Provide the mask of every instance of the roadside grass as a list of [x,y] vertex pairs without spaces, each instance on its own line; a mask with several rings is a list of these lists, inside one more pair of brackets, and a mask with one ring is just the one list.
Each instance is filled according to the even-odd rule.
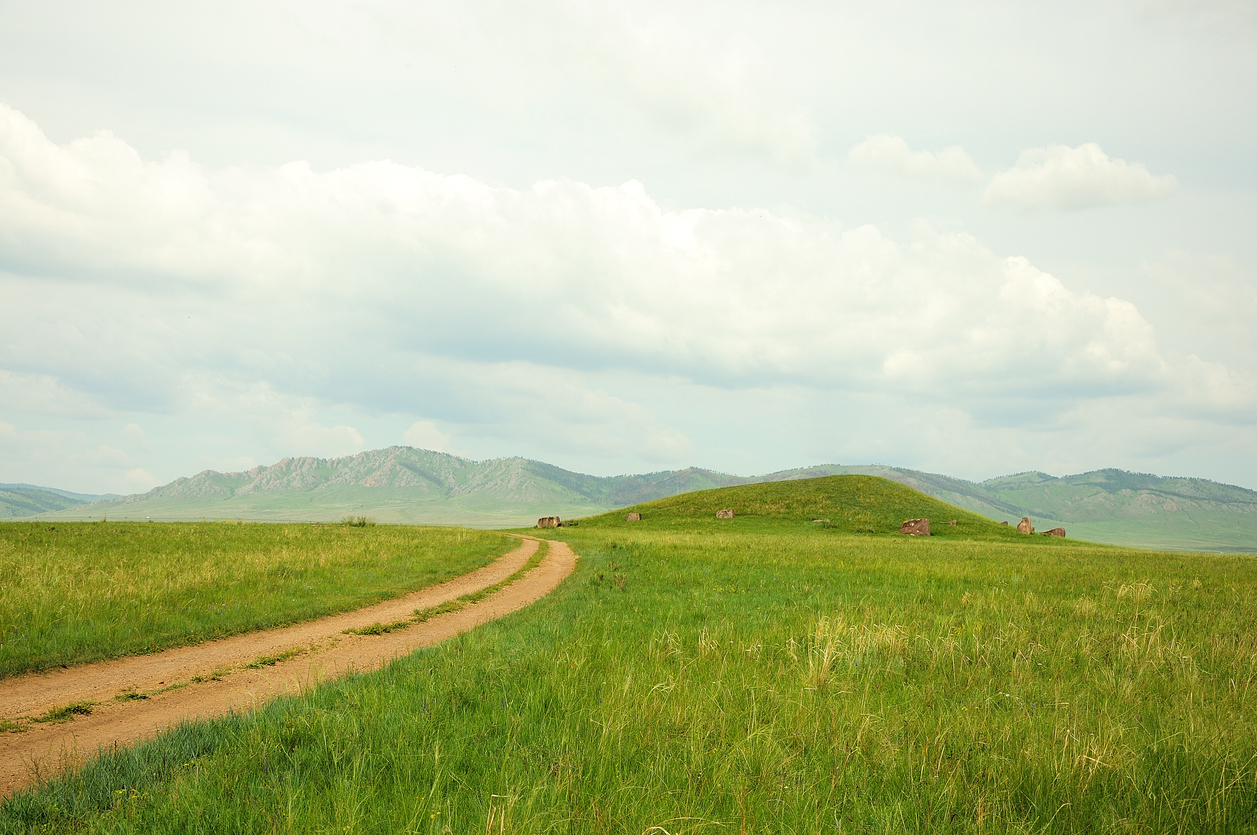
[[349,677],[217,722],[183,724],[150,743],[105,754],[84,768],[13,797],[0,806],[0,831],[224,831],[678,833],[722,832],[1253,832],[1257,814],[1257,564],[1251,557],[1134,551],[1029,537],[987,542],[861,535],[798,527],[792,519],[748,533],[582,526],[554,531],[581,555],[576,572],[558,591],[525,610],[367,675]]
[[347,525],[111,522],[0,523],[0,671],[0,677],[169,648],[245,632],[286,625],[364,606],[455,577],[484,565],[517,545],[517,540],[492,532],[461,529],[358,525],[356,521]]

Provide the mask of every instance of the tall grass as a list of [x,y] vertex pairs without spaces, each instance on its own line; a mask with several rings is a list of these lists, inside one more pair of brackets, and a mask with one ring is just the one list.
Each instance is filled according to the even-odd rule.
[[457,529],[374,526],[363,527],[296,524],[60,522],[53,524],[0,522],[0,676],[155,650],[305,620],[369,604],[473,570],[515,546],[516,541],[500,534]]
[[1257,813],[1257,562],[1243,557],[1153,553],[1032,540],[968,542],[796,531],[793,522],[776,532],[691,532],[591,525],[557,531],[581,556],[576,572],[555,594],[516,614],[369,675],[354,676],[219,722],[186,725],[147,745],[106,755],[82,771],[12,799],[0,808],[0,829],[75,828],[90,832],[687,832],[1252,832]]

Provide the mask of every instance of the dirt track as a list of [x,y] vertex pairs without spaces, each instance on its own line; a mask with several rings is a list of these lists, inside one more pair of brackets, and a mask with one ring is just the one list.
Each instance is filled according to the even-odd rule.
[[[81,700],[95,703],[91,714],[63,724],[32,724],[23,732],[0,733],[0,798],[32,782],[35,775],[81,764],[103,746],[132,744],[186,719],[220,716],[349,672],[377,669],[392,659],[440,642],[528,605],[552,591],[574,568],[576,556],[564,542],[551,542],[544,561],[515,582],[479,602],[400,630],[373,636],[345,635],[343,630],[404,619],[416,609],[432,607],[501,582],[523,566],[538,548],[538,541],[526,538],[521,546],[484,568],[434,587],[356,611],[280,629],[258,632],[159,653],[0,680],[0,718],[31,717]],[[248,667],[255,660],[295,651],[299,654],[268,666]],[[149,694],[147,698],[118,700],[114,697],[132,691]]]

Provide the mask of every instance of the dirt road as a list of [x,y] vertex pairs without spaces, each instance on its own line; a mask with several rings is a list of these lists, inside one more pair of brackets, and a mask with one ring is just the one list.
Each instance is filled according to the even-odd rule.
[[[36,774],[79,765],[104,746],[131,744],[154,735],[185,719],[212,717],[247,709],[266,700],[353,671],[375,670],[397,657],[437,643],[529,605],[552,591],[574,568],[576,556],[564,542],[551,542],[544,561],[515,582],[478,602],[418,624],[379,635],[343,634],[345,630],[402,620],[418,609],[433,607],[501,582],[523,567],[539,546],[536,539],[524,539],[521,546],[484,568],[442,584],[366,608],[281,629],[258,632],[159,653],[0,680],[0,718],[32,717],[77,702],[93,702],[92,712],[65,723],[24,724],[26,730],[0,734],[0,798],[30,783]],[[284,659],[260,666],[249,665],[278,657]],[[127,693],[144,694],[144,698],[127,698]]]

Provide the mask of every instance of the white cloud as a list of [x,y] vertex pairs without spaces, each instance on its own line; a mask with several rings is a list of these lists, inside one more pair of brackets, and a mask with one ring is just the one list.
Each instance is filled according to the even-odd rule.
[[[0,318],[21,350],[41,351],[49,375],[60,365],[86,377],[114,378],[160,403],[191,374],[265,381],[265,398],[291,394],[412,408],[404,389],[385,382],[421,357],[447,356],[480,363],[523,362],[585,370],[625,368],[735,386],[775,380],[919,392],[1039,389],[1063,393],[1109,387],[1131,390],[1164,384],[1164,370],[1148,325],[1130,304],[1073,290],[1019,258],[999,258],[966,234],[927,234],[907,251],[872,226],[844,230],[823,219],[779,216],[759,209],[664,210],[635,181],[604,189],[569,181],[543,181],[521,191],[386,162],[365,163],[321,174],[298,162],[275,170],[206,172],[187,161],[152,165],[111,137],[107,154],[91,143],[54,146],[12,110],[0,114],[20,130],[0,133],[7,188],[0,192],[0,228],[15,230],[13,251],[78,283],[12,279],[7,292],[15,301]],[[292,438],[351,452],[360,437],[351,426],[290,426]],[[59,357],[43,335],[50,321],[107,349],[85,349]]]
[[145,470],[141,468],[136,468],[126,472],[124,477],[127,491],[131,493],[140,493],[145,492],[159,485],[161,481]]
[[1143,202],[1165,198],[1174,193],[1178,181],[1171,175],[1153,176],[1143,164],[1111,158],[1095,143],[1086,143],[1075,148],[1060,145],[1026,150],[1021,154],[1015,167],[998,173],[992,179],[984,195],[984,203],[1003,204],[1026,210],[1051,209],[1073,210],[1104,205]]
[[[675,417],[652,412],[650,383],[613,391],[602,381],[617,374],[716,391],[752,392],[782,386],[902,400],[904,412],[940,406],[993,425],[1048,424],[1080,403],[1103,398],[1166,398],[1200,419],[1234,421],[1253,412],[1252,387],[1225,369],[1163,355],[1150,325],[1130,302],[1080,290],[1018,257],[999,257],[968,234],[925,231],[905,246],[870,225],[846,229],[826,219],[750,208],[665,209],[636,181],[600,188],[568,180],[544,180],[519,190],[389,162],[370,162],[319,173],[301,162],[270,169],[206,169],[181,156],[150,163],[112,135],[57,145],[18,112],[0,107],[0,218],[1,368],[23,368],[24,387],[50,380],[74,393],[86,392],[149,429],[149,415],[238,426],[241,439],[217,444],[217,456],[342,455],[365,449],[367,434],[352,413],[409,415],[408,442],[449,441],[437,423],[464,440],[498,438],[512,447],[673,465],[707,442]],[[945,152],[932,156],[935,174],[946,169]]]
[[851,148],[847,158],[848,165],[858,170],[879,175],[900,177],[936,185],[967,187],[982,184],[986,178],[961,146],[952,146],[936,153],[929,151],[913,151],[903,137],[882,134],[870,136],[863,142]]
[[402,436],[405,443],[411,446],[432,451],[443,452],[449,452],[451,448],[451,436],[441,431],[433,421],[417,421],[410,426]]

